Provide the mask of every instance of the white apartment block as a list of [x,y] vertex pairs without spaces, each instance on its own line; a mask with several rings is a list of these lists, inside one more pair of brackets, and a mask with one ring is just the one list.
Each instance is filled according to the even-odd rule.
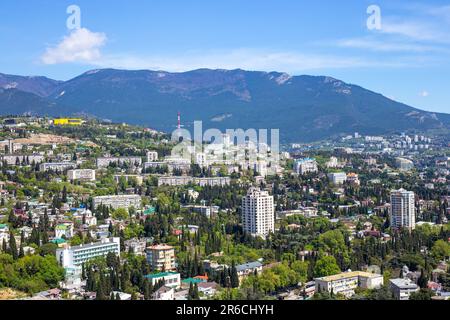
[[399,278],[397,279],[391,279],[390,282],[390,289],[394,296],[396,300],[409,300],[410,296],[411,293],[419,291],[419,289],[418,285],[411,281],[410,279]]
[[328,174],[328,177],[333,184],[337,185],[342,184],[347,180],[347,176],[345,172],[340,172],[336,173],[332,173]]
[[129,165],[130,166],[141,166],[142,164],[142,159],[139,157],[102,157],[97,159],[96,163],[98,168],[105,168],[109,166],[110,164],[114,163],[120,165],[121,165],[125,163]]
[[16,165],[18,161],[20,165],[23,163],[30,164],[34,163],[36,164],[44,162],[45,158],[43,155],[39,154],[33,154],[29,155],[21,154],[6,154],[8,155],[4,155],[0,156],[0,160],[2,163],[5,162],[9,165]]
[[297,174],[303,175],[309,173],[314,173],[318,171],[318,168],[316,160],[310,158],[306,158],[304,159],[296,160],[294,164],[294,169]]
[[393,190],[391,193],[390,219],[391,227],[395,229],[406,228],[410,230],[415,229],[415,197],[414,192],[401,189],[399,190]]
[[84,263],[94,258],[99,257],[106,256],[110,251],[120,256],[120,238],[111,238],[103,239],[101,242],[58,249],[56,251],[56,256],[58,260],[62,267],[66,268],[70,268],[79,267]]
[[76,166],[76,164],[71,162],[56,162],[52,163],[44,163],[40,164],[39,169],[41,171],[55,171],[62,172],[66,170],[75,168]]
[[140,195],[112,195],[108,196],[98,196],[93,198],[93,205],[95,209],[101,205],[114,208],[113,209],[123,208],[127,209],[131,207],[138,209],[141,207],[142,201]]
[[152,284],[154,287],[159,281],[164,281],[164,285],[168,287],[177,289],[181,287],[181,277],[180,273],[176,272],[161,272],[161,273],[146,275],[145,278],[147,278]]
[[150,264],[153,270],[168,271],[176,269],[175,258],[175,250],[172,246],[166,245],[160,244],[162,245],[157,245],[151,246],[146,249],[146,255],[148,263]]
[[354,295],[356,288],[371,289],[376,289],[382,287],[384,282],[383,276],[381,274],[377,274],[359,271],[355,271],[351,272],[346,272],[334,275],[314,279],[316,283],[316,292],[327,292],[337,294],[341,294],[347,297]]
[[166,185],[173,186],[180,186],[192,184],[198,185],[203,187],[206,186],[221,186],[230,185],[231,181],[230,177],[219,177],[203,178],[199,178],[188,176],[166,176],[158,178],[158,186]]
[[243,230],[251,234],[266,237],[269,233],[274,231],[274,198],[266,191],[262,191],[257,188],[250,188],[247,193],[247,194],[242,200],[242,216]]
[[151,162],[158,161],[158,153],[155,151],[148,151],[146,155],[147,161],[147,162]]
[[96,171],[92,169],[76,169],[74,170],[69,170],[67,173],[68,179],[71,181],[80,180],[91,181],[95,181],[96,179]]

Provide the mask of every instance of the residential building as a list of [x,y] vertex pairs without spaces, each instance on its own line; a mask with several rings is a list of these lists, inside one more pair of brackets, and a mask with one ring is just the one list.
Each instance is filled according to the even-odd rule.
[[150,280],[152,285],[155,286],[158,282],[163,281],[165,286],[177,289],[181,287],[181,278],[180,273],[176,272],[159,272],[161,273],[147,275],[145,276],[144,277]]
[[198,185],[203,187],[206,186],[222,186],[229,185],[231,181],[230,177],[219,177],[203,178],[199,178],[188,176],[167,176],[163,177],[158,177],[158,186],[166,185],[173,186],[179,186],[193,184]]
[[305,159],[296,160],[294,163],[294,169],[296,173],[300,175],[304,175],[308,173],[316,173],[318,170],[318,166],[316,160],[311,158],[303,158]]
[[258,261],[254,261],[256,262],[251,262],[239,265],[236,266],[236,269],[239,280],[240,284],[244,278],[248,276],[257,273],[255,274],[262,272],[263,268],[263,264]]
[[79,180],[90,181],[95,181],[96,179],[96,171],[92,169],[76,169],[74,170],[69,170],[67,173],[68,179],[71,181]]
[[400,171],[409,171],[413,169],[414,168],[414,164],[411,160],[403,158],[396,158],[396,164]]
[[242,222],[244,231],[245,231],[251,234],[266,237],[269,233],[274,231],[274,222],[275,218],[274,211],[274,198],[266,191],[262,191],[257,188],[250,188],[247,193],[247,194],[242,200]]
[[141,166],[142,164],[142,159],[139,157],[99,157],[101,158],[97,158],[97,167],[100,168],[105,168],[109,166],[111,164],[121,165],[126,164],[130,166]]
[[58,249],[56,251],[56,255],[57,259],[62,266],[65,268],[81,267],[80,266],[93,258],[105,256],[111,252],[117,255],[121,254],[120,253],[120,238],[112,238],[104,239],[100,242],[77,246]]
[[416,284],[409,279],[398,278],[396,279],[391,279],[390,282],[390,289],[394,296],[397,300],[409,300],[410,294],[414,292],[416,292],[420,290],[417,284]]
[[329,172],[328,177],[333,184],[337,185],[342,184],[347,180],[347,176],[345,172],[340,172],[336,173],[330,173]]
[[55,171],[62,172],[66,170],[75,168],[77,166],[75,163],[69,162],[54,162],[50,163],[43,163],[39,165],[39,170],[42,171]]
[[151,266],[153,270],[167,271],[176,269],[175,258],[175,249],[171,246],[165,245],[157,245],[151,246],[146,249],[147,259],[148,262]]
[[112,195],[108,196],[101,196],[93,197],[93,203],[94,209],[101,205],[114,208],[113,209],[123,208],[127,209],[133,207],[137,209],[141,207],[142,200],[140,195]]
[[163,286],[157,290],[153,293],[153,300],[164,300],[168,301],[175,300],[175,291],[173,287]]
[[390,221],[391,227],[395,229],[406,228],[410,230],[415,229],[415,197],[414,192],[401,189],[399,190],[395,190],[391,192]]
[[45,158],[43,155],[39,154],[32,154],[28,155],[24,154],[8,154],[0,156],[0,162],[5,162],[9,165],[14,165],[18,164],[20,165],[24,164],[28,165],[32,164],[36,164],[44,162]]
[[354,295],[356,288],[371,289],[376,289],[382,287],[384,282],[382,274],[371,273],[359,271],[354,271],[352,272],[346,272],[338,274],[314,279],[316,284],[315,292],[327,292],[337,294],[341,294],[347,297]]
[[148,151],[146,155],[147,161],[147,162],[151,162],[158,161],[158,153],[155,151]]

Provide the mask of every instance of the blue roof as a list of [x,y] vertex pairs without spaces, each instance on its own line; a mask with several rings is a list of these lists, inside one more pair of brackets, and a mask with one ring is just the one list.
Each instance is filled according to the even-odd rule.
[[244,264],[243,264],[236,266],[237,273],[238,272],[243,271],[249,269],[253,269],[257,268],[262,267],[262,263],[255,261],[256,262],[251,262]]

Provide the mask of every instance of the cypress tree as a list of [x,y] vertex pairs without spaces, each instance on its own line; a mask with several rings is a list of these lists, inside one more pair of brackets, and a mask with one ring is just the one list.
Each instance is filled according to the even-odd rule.
[[18,254],[16,241],[14,236],[12,232],[10,232],[9,247],[9,251],[15,261],[16,260],[18,259]]

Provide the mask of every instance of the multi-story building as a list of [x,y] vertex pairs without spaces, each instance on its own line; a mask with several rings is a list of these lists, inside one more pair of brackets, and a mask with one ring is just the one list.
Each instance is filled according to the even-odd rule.
[[73,227],[73,223],[64,223],[57,225],[55,228],[55,238],[63,238],[69,239],[73,237],[74,231]]
[[158,153],[155,151],[148,151],[146,155],[147,159],[147,162],[153,162],[158,160]]
[[347,180],[347,176],[345,172],[340,172],[336,173],[330,173],[329,172],[328,177],[333,184],[337,185],[342,184]]
[[258,274],[258,273],[262,272],[263,268],[263,264],[258,261],[254,261],[256,262],[251,262],[239,265],[236,266],[236,270],[238,277],[240,283],[241,283],[243,279],[250,275]]
[[394,190],[391,192],[390,221],[391,227],[394,229],[407,228],[411,230],[415,228],[415,197],[414,192],[401,189],[399,190]]
[[29,165],[30,164],[37,164],[42,163],[45,159],[44,155],[38,154],[32,154],[28,155],[24,154],[6,154],[8,155],[4,155],[0,156],[0,160],[2,163],[5,162],[9,165],[14,165],[18,164],[20,165],[25,164]]
[[180,186],[184,185],[195,184],[203,187],[206,186],[222,186],[229,185],[231,181],[230,177],[217,177],[203,178],[199,178],[188,176],[167,176],[163,177],[158,177],[158,186],[166,185],[175,186]]
[[351,184],[355,186],[359,186],[360,184],[359,175],[355,173],[348,173],[347,176],[346,181]]
[[52,163],[44,163],[40,164],[39,169],[41,171],[55,171],[62,172],[66,170],[75,168],[76,166],[76,164],[71,162],[56,162]]
[[98,168],[105,168],[114,163],[114,164],[121,165],[126,164],[130,166],[133,166],[138,167],[142,165],[142,159],[139,157],[102,157],[97,159],[96,163]]
[[148,263],[150,264],[153,270],[168,271],[176,269],[175,258],[175,250],[172,246],[166,245],[160,244],[162,245],[157,245],[151,246],[146,249],[147,259]]
[[161,281],[164,281],[164,285],[168,287],[177,289],[181,287],[181,278],[180,273],[176,272],[161,272],[161,273],[146,275],[145,278],[149,279],[149,280],[153,286],[154,286]]
[[137,209],[141,207],[142,201],[140,195],[112,195],[108,196],[101,196],[93,197],[93,203],[94,209],[101,205],[114,208],[113,209],[123,208],[127,209],[133,207]]
[[62,267],[66,268],[70,268],[79,267],[83,264],[94,258],[99,257],[105,256],[109,253],[112,252],[117,255],[121,254],[120,253],[120,238],[111,238],[103,239],[101,242],[58,249],[56,251],[56,256],[58,260]]
[[67,173],[68,179],[71,181],[79,180],[90,181],[95,181],[96,179],[96,171],[92,169],[76,169],[74,170],[69,170]]
[[274,222],[275,218],[274,213],[274,198],[266,191],[262,191],[257,188],[250,188],[247,193],[247,194],[242,200],[242,222],[244,231],[245,231],[251,234],[266,237],[269,233],[274,231]]
[[314,279],[316,284],[316,292],[327,292],[337,294],[341,294],[347,297],[354,295],[355,289],[359,287],[365,289],[373,289],[380,288],[383,284],[384,280],[382,274],[377,274],[359,271],[354,271],[352,272],[346,272],[338,274]]
[[419,289],[418,285],[411,281],[410,279],[399,278],[397,279],[391,279],[390,282],[390,289],[394,296],[397,300],[409,300],[410,295],[411,293],[419,291]]
[[396,164],[400,171],[408,171],[413,169],[414,168],[414,164],[411,160],[403,158],[396,158]]
[[314,173],[318,171],[318,168],[317,163],[315,159],[307,158],[303,158],[305,159],[296,160],[294,164],[294,169],[297,174],[303,175],[309,173]]

